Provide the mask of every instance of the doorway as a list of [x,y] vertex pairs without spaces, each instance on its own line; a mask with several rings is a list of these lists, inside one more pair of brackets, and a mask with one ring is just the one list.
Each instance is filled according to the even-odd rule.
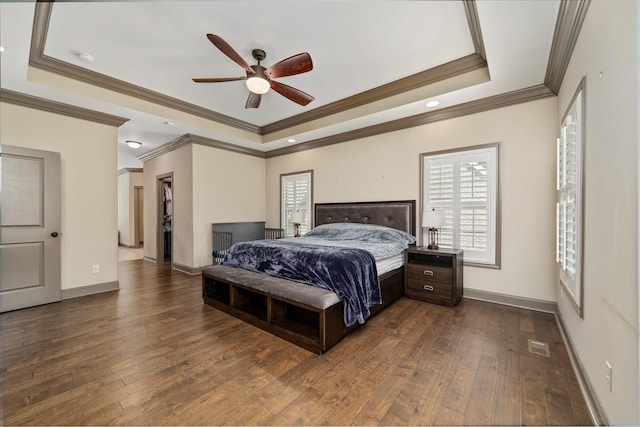
[[138,248],[143,246],[144,242],[143,219],[143,186],[134,186],[134,246]]
[[173,211],[174,206],[173,202],[174,198],[173,173],[157,176],[157,183],[156,190],[157,198],[157,232],[156,245],[157,249],[156,254],[158,263],[165,262],[172,262],[173,246]]

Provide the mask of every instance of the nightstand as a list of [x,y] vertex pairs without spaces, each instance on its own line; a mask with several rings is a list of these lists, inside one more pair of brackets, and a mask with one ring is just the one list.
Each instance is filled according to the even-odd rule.
[[433,303],[454,306],[460,302],[463,292],[463,251],[458,249],[443,249],[433,250],[425,247],[409,247],[405,252],[405,283],[404,287],[405,293],[408,297],[414,298]]

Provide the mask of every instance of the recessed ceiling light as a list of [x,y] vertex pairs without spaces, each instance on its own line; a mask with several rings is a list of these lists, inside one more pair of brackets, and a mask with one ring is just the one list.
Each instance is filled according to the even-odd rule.
[[174,122],[169,121],[165,121],[164,124],[168,126],[173,126],[174,124]]
[[0,52],[4,52],[5,51],[4,47],[0,46]]
[[139,148],[142,144],[141,142],[133,140],[127,140],[125,141],[128,146],[134,149],[135,149]]
[[435,100],[432,100],[426,103],[426,107],[431,108],[435,107],[439,105],[439,101]]
[[290,138],[286,141],[290,143],[295,143],[296,141],[296,139],[292,138]]

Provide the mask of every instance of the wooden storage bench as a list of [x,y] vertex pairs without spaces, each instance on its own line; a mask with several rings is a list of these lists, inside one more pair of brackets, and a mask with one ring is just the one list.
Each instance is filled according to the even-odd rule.
[[351,328],[345,327],[343,319],[343,302],[335,293],[319,288],[237,268],[220,265],[214,265],[202,270],[202,292],[205,303],[309,350],[319,354],[327,350],[340,340]]

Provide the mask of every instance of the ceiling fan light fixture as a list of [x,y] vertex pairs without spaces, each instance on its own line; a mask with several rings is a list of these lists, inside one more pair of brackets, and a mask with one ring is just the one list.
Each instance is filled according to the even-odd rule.
[[252,92],[256,94],[263,94],[268,92],[270,88],[270,84],[265,78],[255,76],[247,78],[246,83],[247,88]]
[[316,98],[306,93],[273,79],[280,77],[285,77],[305,73],[313,69],[313,63],[310,54],[305,52],[286,58],[266,68],[259,64],[267,57],[265,51],[261,49],[252,49],[252,55],[258,63],[250,66],[223,38],[208,32],[207,37],[211,43],[230,59],[246,71],[246,77],[196,78],[191,79],[196,83],[212,83],[245,80],[246,85],[250,92],[245,105],[246,109],[259,107],[261,100],[261,95],[267,93],[271,87],[279,94],[303,107]]
[[256,94],[264,94],[268,92],[270,88],[270,83],[265,74],[265,68],[259,65],[255,65],[250,67],[253,71],[253,73],[247,72],[246,87],[252,92]]
[[128,146],[134,149],[135,149],[139,148],[142,144],[141,142],[133,140],[128,140],[126,141],[125,141]]

